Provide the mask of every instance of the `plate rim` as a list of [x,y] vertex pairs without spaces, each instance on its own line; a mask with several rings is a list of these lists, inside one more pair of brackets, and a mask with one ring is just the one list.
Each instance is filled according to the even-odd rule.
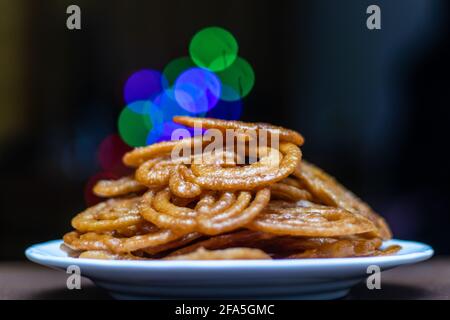
[[410,264],[426,260],[430,258],[434,255],[434,249],[429,245],[421,242],[395,239],[382,243],[385,245],[395,244],[404,245],[414,245],[420,247],[414,252],[387,256],[340,258],[287,259],[271,260],[203,260],[199,261],[191,260],[145,260],[147,261],[83,259],[68,257],[64,257],[42,253],[42,248],[56,245],[62,243],[62,239],[33,244],[25,250],[25,256],[31,261],[35,263],[47,266],[60,267],[72,264],[87,267],[129,268],[137,270],[146,270],[163,268],[168,271],[168,269],[179,269],[181,266],[184,270],[193,269],[241,269],[259,268],[263,269],[270,268],[278,268],[319,267],[348,267],[373,264],[392,264],[397,265]]

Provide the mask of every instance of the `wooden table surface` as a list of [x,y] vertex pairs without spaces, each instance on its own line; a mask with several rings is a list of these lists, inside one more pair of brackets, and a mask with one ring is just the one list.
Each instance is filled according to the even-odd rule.
[[[433,299],[446,300],[450,299],[450,257],[436,257],[431,260],[414,265],[401,267],[391,270],[382,273],[381,283],[383,287],[379,290],[368,290],[364,283],[354,287],[346,299]],[[110,299],[109,295],[103,290],[97,287],[89,279],[82,279],[82,290],[67,290],[66,285],[67,274],[61,271],[54,270],[28,262],[0,262],[0,299],[89,299]]]

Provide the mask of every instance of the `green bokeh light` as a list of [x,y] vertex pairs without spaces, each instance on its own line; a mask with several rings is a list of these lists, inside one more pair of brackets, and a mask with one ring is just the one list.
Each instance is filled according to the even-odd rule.
[[238,52],[238,43],[232,34],[223,28],[217,27],[210,27],[203,29],[196,34],[191,41],[189,48],[190,55],[192,59],[199,67],[206,68],[214,72],[223,70],[230,66],[236,59]]
[[249,94],[254,85],[255,81],[255,75],[252,67],[244,58],[238,57],[233,64],[229,67],[222,71],[217,73],[217,75],[222,83],[222,88],[221,99],[227,101],[236,101],[244,97]]
[[190,57],[181,57],[171,61],[171,62],[167,64],[163,71],[164,78],[166,82],[163,86],[169,87],[173,86],[176,80],[180,74],[189,69],[197,66]]
[[147,137],[150,130],[152,129],[153,125],[148,113],[137,113],[127,107],[122,110],[118,122],[118,127],[119,133],[124,142],[133,147],[138,147],[146,145]]

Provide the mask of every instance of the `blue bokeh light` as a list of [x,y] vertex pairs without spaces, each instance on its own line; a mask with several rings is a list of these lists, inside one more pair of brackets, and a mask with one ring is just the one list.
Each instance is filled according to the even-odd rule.
[[163,124],[163,128],[162,133],[158,139],[157,142],[164,141],[168,141],[172,140],[172,134],[175,130],[179,129],[183,129],[187,130],[190,134],[190,136],[194,136],[194,130],[193,128],[189,128],[179,124],[175,123],[172,121],[168,121]]
[[174,95],[176,100],[180,106],[187,111],[196,114],[206,112],[214,107],[217,103],[221,94],[221,86],[219,78],[213,73],[201,68],[191,68],[180,75],[176,81],[174,88]]
[[125,84],[123,93],[125,102],[128,104],[140,100],[146,100],[154,98],[158,94],[163,91],[163,83],[165,83],[164,78],[160,72],[158,71],[148,69],[144,69],[136,72],[131,75],[127,80]]
[[146,142],[148,146],[149,145],[152,144],[158,141],[159,137],[163,134],[164,124],[164,114],[154,103],[150,103],[150,106],[147,110],[147,115],[152,125],[151,129],[149,131]]
[[[166,122],[172,121],[173,117],[178,115],[187,116],[193,116],[194,114],[181,107],[175,98],[175,93],[173,89],[168,89],[163,92],[156,97],[153,101],[153,103],[155,106],[163,116],[163,121]],[[204,116],[204,113],[201,113],[200,116]]]

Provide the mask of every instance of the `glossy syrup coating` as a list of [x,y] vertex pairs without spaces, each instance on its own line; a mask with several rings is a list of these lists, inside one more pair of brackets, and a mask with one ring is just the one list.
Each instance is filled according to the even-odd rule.
[[71,248],[77,250],[107,250],[116,253],[127,253],[147,248],[148,247],[156,246],[168,243],[181,237],[182,236],[170,230],[160,230],[142,235],[138,235],[129,237],[115,237],[109,234],[102,234],[91,232],[83,234],[76,231],[71,232],[65,235],[63,239],[65,244]]
[[271,193],[274,199],[280,199],[289,201],[310,200],[313,198],[310,192],[308,191],[292,185],[281,182],[270,185]]
[[210,235],[214,235],[235,230],[244,226],[253,220],[264,208],[270,202],[270,190],[267,188],[257,191],[252,202],[251,200],[252,196],[249,192],[241,191],[235,202],[227,208],[220,212],[209,212],[208,210],[200,211],[199,209],[199,214],[197,218],[199,232]]
[[231,248],[220,250],[209,250],[202,248],[200,248],[195,251],[191,253],[185,255],[173,256],[165,258],[167,260],[242,260],[240,259],[250,260],[271,259],[271,257],[263,251],[258,249],[246,248]]
[[170,156],[170,154],[175,147],[182,149],[187,147],[191,148],[200,147],[209,141],[204,140],[202,136],[197,136],[199,137],[188,138],[180,140],[166,141],[161,142],[153,144],[148,146],[136,148],[133,150],[125,154],[123,158],[123,161],[125,165],[136,168],[146,161],[153,158],[164,156]]
[[[78,258],[119,260],[169,259],[188,260],[255,259],[275,259],[338,258],[395,254],[400,249],[397,245],[381,250],[382,239],[391,238],[390,229],[384,220],[367,205],[322,170],[302,160],[302,153],[298,146],[303,143],[303,138],[294,131],[266,124],[183,117],[176,117],[178,122],[188,125],[200,125],[223,132],[228,128],[239,131],[232,150],[224,148],[227,141],[212,153],[208,152],[210,139],[200,136],[181,140],[157,143],[128,152],[123,159],[125,164],[136,169],[133,176],[126,176],[117,180],[101,180],[94,186],[94,193],[109,199],[78,214],[71,222],[75,230],[64,235],[64,243]],[[278,136],[281,143],[268,145],[251,145],[265,140],[260,136],[256,137],[251,131],[258,133],[266,133],[268,138]],[[239,146],[244,153],[238,154]]]
[[270,204],[247,226],[253,230],[282,235],[287,235],[313,237],[333,237],[347,235],[359,234],[373,231],[376,229],[373,223],[369,220],[361,215],[355,214],[343,209],[310,203],[307,205],[300,205],[293,207],[286,207],[275,204]]
[[185,235],[173,241],[163,244],[156,246],[151,246],[144,249],[142,250],[146,253],[150,255],[154,255],[171,250],[172,249],[176,249],[187,245],[202,237],[203,235],[199,233],[195,232],[193,232]]
[[253,123],[238,121],[231,121],[209,118],[201,118],[185,116],[177,116],[173,118],[173,122],[190,127],[200,127],[206,129],[217,129],[223,131],[228,129],[235,130],[239,130],[243,131],[248,130],[254,131],[257,133],[263,130],[270,134],[274,134],[280,137],[279,138],[280,142],[289,142],[301,146],[304,142],[304,138],[296,131],[265,123]]
[[138,207],[140,199],[141,198],[137,197],[136,198],[126,199],[111,199],[105,202],[100,203],[90,208],[89,208],[75,216],[72,220],[72,226],[79,231],[86,232],[96,231],[100,232],[105,231],[112,231],[118,229],[127,227],[142,222],[143,220],[139,213]]
[[336,241],[329,243],[325,243],[321,245],[316,248],[306,250],[301,253],[290,255],[289,258],[297,259],[302,258],[334,258],[357,257],[373,255],[382,251],[378,249],[382,246],[382,241],[378,238],[374,238],[372,239],[337,239]]
[[384,219],[370,208],[368,205],[339,183],[332,177],[319,168],[305,161],[302,161],[298,168],[294,171],[293,175],[303,182],[307,189],[320,201],[325,204],[342,208],[354,213],[363,215],[375,224],[381,237],[386,240],[392,238],[392,234],[389,227]]
[[271,240],[277,236],[271,234],[248,230],[236,230],[238,231],[231,232],[224,234],[213,236],[206,239],[189,245],[178,249],[170,253],[168,256],[172,256],[183,255],[195,251],[200,248],[204,247],[203,248],[211,250],[223,249],[233,247],[241,247],[245,246],[258,248],[257,244],[265,240]]
[[195,218],[197,214],[195,210],[190,208],[177,206],[171,202],[171,195],[170,190],[167,188],[158,192],[150,191],[143,195],[141,210],[141,214],[144,219],[153,223],[161,228],[170,228],[170,229],[183,234],[194,232],[196,228],[196,222]]
[[147,186],[163,186],[168,184],[170,178],[171,170],[174,165],[170,159],[158,157],[158,158],[148,160],[138,167],[135,174],[135,179],[140,183]]
[[197,203],[196,210],[201,214],[215,215],[219,213],[228,208],[235,203],[236,199],[236,194],[233,192],[223,192],[218,199],[212,194],[205,196],[202,200]]
[[178,165],[172,169],[169,181],[169,187],[171,192],[175,195],[182,198],[194,198],[201,195],[202,191],[201,187],[194,183],[190,182],[185,179],[183,174],[183,170],[188,170],[184,165]]
[[124,196],[133,193],[140,192],[148,188],[137,181],[131,176],[126,176],[116,180],[101,180],[97,182],[93,189],[94,194],[100,197],[113,197]]
[[[209,190],[224,190],[228,191],[239,190],[252,190],[264,187],[279,181],[289,176],[296,168],[300,162],[302,154],[299,148],[295,145],[291,143],[282,143],[280,146],[280,151],[283,157],[278,167],[271,170],[259,175],[255,173],[255,167],[247,166],[242,167],[243,177],[237,177],[233,175],[229,177],[224,177],[212,175],[196,176],[191,170],[186,173],[186,179],[201,186],[203,188]],[[231,168],[227,170],[232,170],[235,168]]]
[[145,259],[136,255],[130,254],[132,253],[114,253],[110,251],[106,250],[89,250],[81,253],[78,258],[90,259],[111,260],[145,260]]
[[253,199],[252,193],[245,191],[241,191],[237,197],[227,192],[220,196],[219,201],[214,201],[210,194],[206,194],[197,200],[203,204],[192,209],[187,207],[183,207],[177,206],[171,202],[172,196],[170,189],[167,188],[158,192],[150,191],[143,196],[142,208],[141,215],[147,220],[162,228],[169,228],[177,232],[182,233],[198,232],[204,234],[213,235],[235,230],[244,226],[252,220],[267,204],[270,200],[270,191],[268,188],[257,191]]

